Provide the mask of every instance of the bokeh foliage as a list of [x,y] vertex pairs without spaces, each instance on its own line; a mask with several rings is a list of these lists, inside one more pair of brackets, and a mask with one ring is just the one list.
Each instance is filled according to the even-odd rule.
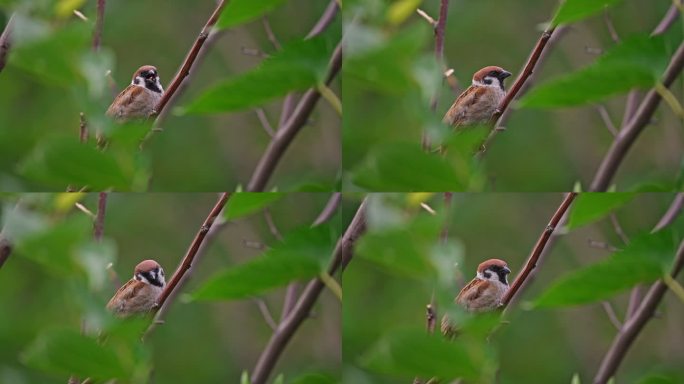
[[[605,300],[611,302],[620,319],[626,311],[630,288],[639,283],[647,284],[661,277],[671,266],[676,247],[684,236],[684,218],[680,217],[671,225],[658,232],[649,233],[673,200],[673,194],[610,195],[616,201],[609,205],[604,194],[581,194],[570,209],[570,216],[583,225],[555,229],[560,234],[538,266],[538,272],[505,314],[503,323],[498,315],[472,316],[464,313],[452,303],[460,288],[471,279],[478,264],[488,258],[505,259],[513,271],[511,281],[523,266],[532,248],[563,198],[561,194],[453,194],[451,209],[445,210],[442,194],[388,194],[370,194],[368,210],[368,232],[360,238],[354,257],[343,277],[345,296],[343,308],[343,375],[345,383],[407,383],[417,376],[439,375],[443,378],[463,377],[475,382],[526,383],[570,382],[575,373],[582,382],[590,382],[616,331],[600,304]],[[683,378],[677,367],[684,356],[684,350],[679,342],[684,305],[669,291],[658,310],[659,316],[651,320],[630,350],[618,373],[617,381],[639,382],[649,376],[661,376],[665,382],[680,382]],[[441,316],[446,313],[463,327],[461,333],[452,344],[426,334],[425,306],[434,298],[437,310],[437,333]],[[614,214],[631,241],[629,245],[622,244],[608,216]],[[622,249],[616,252],[590,245],[588,239]],[[350,198],[344,212],[354,209],[358,201]],[[595,198],[612,207],[611,211],[601,210]],[[439,240],[442,228],[448,228],[448,241]],[[435,216],[420,206],[421,201],[436,211]]]
[[[159,131],[146,140],[142,152],[139,147],[150,125],[117,126],[104,117],[104,112],[116,94],[130,82],[131,75],[140,65],[151,64],[158,68],[163,85],[168,85],[215,6],[215,2],[153,1],[125,3],[107,1],[101,50],[92,53],[91,44],[97,1],[71,1],[22,0],[0,2],[0,23],[3,27],[11,14],[15,12],[12,47],[8,64],[0,77],[0,190],[61,191],[69,185],[97,190],[110,187],[122,191],[206,191],[231,190],[246,184],[271,138],[260,123],[254,108],[263,108],[272,126],[277,126],[282,98],[289,91],[300,92],[319,81],[331,52],[341,35],[341,22],[338,17],[322,36],[309,42],[302,41],[326,8],[327,1],[230,1],[217,25],[220,36],[209,46],[207,54],[195,64],[184,92]],[[323,99],[314,111],[309,122],[287,152],[268,187],[283,190],[330,191],[338,188],[340,160],[340,117]],[[89,145],[79,145],[79,112],[85,113],[91,136]],[[266,15],[283,49],[279,53],[269,40],[261,20]],[[96,130],[105,132],[110,144],[104,152],[96,153],[94,139]],[[204,108],[201,114],[180,114],[187,106],[219,103],[232,107]],[[76,9],[86,15],[88,21],[81,20],[71,12]],[[222,87],[223,93],[207,94],[207,90]],[[331,85],[337,93],[338,82]],[[296,71],[300,76],[287,76]]]
[[[454,70],[456,89],[439,79],[443,71],[434,56],[435,39],[432,26],[415,12],[416,8],[424,9],[434,20],[438,18],[439,0],[356,0],[347,2],[344,12],[344,28],[349,40],[343,69],[345,112],[343,135],[344,188],[350,190],[385,191],[568,191],[578,184],[586,187],[593,177],[601,160],[614,138],[602,120],[596,105],[604,105],[615,125],[619,127],[625,104],[626,94],[630,89],[650,89],[658,82],[665,66],[684,35],[684,25],[679,17],[664,35],[653,38],[648,37],[673,2],[667,1],[599,1],[571,0],[560,2],[533,0],[502,2],[493,0],[473,1],[450,1],[445,34],[445,66]],[[505,128],[488,147],[483,163],[472,161],[472,155],[484,136],[464,140],[439,121],[459,93],[469,86],[473,72],[487,65],[499,65],[515,75],[506,81],[509,89],[542,33],[551,23],[558,24],[558,40],[550,44],[527,87],[510,106],[512,110],[504,124]],[[672,191],[682,189],[684,138],[681,119],[664,102],[654,116],[654,123],[647,128],[627,157],[615,181],[618,190]],[[434,147],[446,143],[446,156],[421,151],[421,136],[425,131]],[[604,12],[608,14],[622,40],[618,43],[613,41],[604,21]],[[682,101],[682,78],[670,87],[676,99]],[[439,95],[435,113],[430,108],[433,95]],[[455,143],[464,143],[462,148],[454,148]]]
[[[215,194],[111,194],[108,199],[103,242],[94,242],[92,217],[73,207],[76,201],[95,211],[98,194],[22,194],[2,196],[3,236],[13,243],[14,251],[0,271],[0,383],[64,383],[71,374],[102,379],[119,378],[121,383],[164,382],[185,383],[208,382],[239,382],[244,373],[252,369],[272,332],[254,299],[261,298],[278,321],[286,284],[292,281],[307,281],[325,269],[340,230],[339,214],[335,214],[328,223],[311,230],[310,225],[327,203],[329,194],[252,195],[236,194],[218,223],[227,220],[195,264],[190,277],[164,319],[142,345],[139,337],[149,324],[149,319],[115,320],[105,310],[105,304],[118,287],[110,280],[108,263],[124,282],[139,261],[150,257],[159,261],[169,279],[217,198]],[[326,289],[314,307],[315,317],[307,320],[295,335],[272,375],[283,383],[332,383],[340,381],[340,301]],[[236,278],[226,286],[240,289],[241,295],[214,297],[212,302],[192,300],[192,296],[214,276],[231,274]],[[261,208],[268,207],[284,241],[274,237],[262,214],[262,209],[254,210],[256,199]],[[240,218],[233,218],[229,212],[244,212]],[[248,271],[258,269],[261,281]],[[221,286],[215,279],[212,286]],[[292,274],[291,270],[307,272]]]

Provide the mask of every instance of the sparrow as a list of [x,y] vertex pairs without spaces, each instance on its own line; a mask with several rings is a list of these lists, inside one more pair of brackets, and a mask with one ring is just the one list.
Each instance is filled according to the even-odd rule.
[[[491,311],[497,308],[501,305],[501,301],[508,290],[509,286],[507,279],[507,275],[511,272],[505,261],[498,259],[490,259],[479,264],[475,278],[462,288],[454,301],[468,312],[479,313]],[[450,322],[447,316],[443,316],[441,324],[441,330],[444,335],[449,336],[454,336],[457,331]]]
[[107,309],[119,317],[127,317],[131,315],[146,313],[154,307],[165,286],[164,270],[155,260],[144,260],[135,267],[133,278],[128,281],[121,287],[117,291],[107,304]]
[[460,94],[446,113],[443,119],[443,122],[454,128],[469,126],[486,123],[491,117],[496,110],[506,94],[504,87],[504,80],[511,75],[511,73],[497,66],[488,66],[481,69],[474,74],[472,80],[472,85],[467,88],[464,92]]
[[147,118],[153,111],[163,94],[163,89],[158,75],[157,70],[154,66],[146,65],[141,67],[134,73],[131,84],[118,94],[107,110],[106,115],[118,122],[126,122],[132,120]]

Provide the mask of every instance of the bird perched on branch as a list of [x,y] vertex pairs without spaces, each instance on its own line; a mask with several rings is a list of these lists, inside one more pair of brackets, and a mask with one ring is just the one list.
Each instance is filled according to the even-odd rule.
[[[498,259],[490,259],[479,264],[475,278],[468,283],[460,292],[455,299],[455,302],[469,312],[478,313],[491,311],[501,306],[501,302],[509,287],[507,276],[511,272],[505,261]],[[457,333],[449,318],[445,315],[442,319],[441,324],[441,331],[445,336],[452,337]]]
[[457,129],[461,127],[470,126],[481,124],[486,124],[494,113],[505,96],[504,80],[512,74],[498,66],[488,66],[481,69],[474,74],[472,80],[472,85],[467,88],[464,92],[460,94],[446,113],[443,119],[443,122]]
[[143,314],[148,312],[154,307],[166,284],[163,269],[155,260],[144,260],[135,267],[133,278],[126,282],[115,294],[110,300],[107,305],[107,309],[119,317],[126,317],[137,314]]
[[131,84],[118,94],[107,110],[106,115],[114,119],[118,122],[126,122],[132,120],[145,119],[151,115],[162,96],[164,91],[160,82],[156,67],[150,65],[146,65],[141,67],[134,73]]

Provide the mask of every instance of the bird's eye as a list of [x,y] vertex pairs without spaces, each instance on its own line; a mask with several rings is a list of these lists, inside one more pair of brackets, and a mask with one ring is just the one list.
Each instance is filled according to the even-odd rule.
[[499,74],[495,71],[492,71],[488,74],[491,76],[496,76]]

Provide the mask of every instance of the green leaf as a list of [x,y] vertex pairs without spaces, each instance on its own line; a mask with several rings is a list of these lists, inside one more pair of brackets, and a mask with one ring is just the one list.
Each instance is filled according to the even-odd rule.
[[79,270],[73,256],[76,252],[76,248],[89,236],[92,226],[91,222],[87,217],[81,215],[77,216],[72,216],[65,220],[42,231],[34,233],[24,238],[16,244],[17,252],[23,256],[31,260],[40,264],[49,271],[66,276],[72,275]]
[[552,25],[566,24],[572,22],[578,21],[593,15],[620,2],[622,0],[565,0],[561,5],[553,18]]
[[260,256],[245,263],[232,267],[220,272],[206,281],[193,295],[194,299],[205,300],[219,300],[240,299],[260,294],[270,289],[282,286],[292,281],[312,278],[318,275],[323,268],[322,263],[330,257],[333,245],[329,226],[325,225],[313,228],[305,228],[286,235],[283,242],[265,252]]
[[570,214],[568,225],[569,228],[575,228],[592,223],[601,219],[616,209],[622,206],[633,199],[637,193],[581,193],[573,204]]
[[369,155],[364,164],[354,172],[353,179],[354,183],[361,187],[371,190],[380,191],[431,191],[464,190],[463,184],[457,177],[451,165],[437,154],[428,154],[421,150],[419,146],[406,143],[395,143],[380,147]]
[[522,107],[530,107],[543,108],[580,105],[602,100],[610,96],[625,92],[634,88],[648,88],[654,85],[658,79],[667,62],[667,52],[664,37],[635,36],[612,48],[594,63],[580,70],[547,82],[531,90],[518,104]]
[[49,85],[69,86],[82,81],[79,65],[81,53],[87,46],[91,33],[88,25],[84,23],[72,23],[65,27],[52,33],[42,34],[37,38],[22,35],[22,31],[28,34],[34,20],[19,17],[16,21],[15,29],[16,43],[12,48],[12,52],[9,56],[9,64],[32,74],[37,79]]
[[231,0],[223,11],[222,14],[216,24],[217,29],[222,29],[236,26],[254,20],[284,3],[284,0]]
[[651,234],[643,235],[633,239],[631,243],[623,250],[615,253],[605,260],[583,268],[568,274],[561,278],[556,282],[536,300],[536,305],[540,307],[550,307],[576,305],[594,302],[608,298],[637,284],[652,282],[660,278],[669,265],[675,251],[674,237],[672,230],[664,230]]
[[572,378],[571,380],[571,384],[581,384],[581,382],[580,377],[578,373],[575,373]]
[[333,47],[327,36],[320,36],[309,40],[298,41],[285,47],[273,56],[263,61],[259,67],[246,73],[222,82],[208,89],[180,112],[195,114],[225,112],[242,109],[262,104],[293,91],[302,91],[314,86],[323,79]]
[[320,373],[316,372],[314,373],[306,373],[288,382],[291,384],[334,384],[338,383],[332,375],[325,373]]
[[127,370],[122,362],[112,350],[99,344],[96,340],[80,334],[74,330],[57,330],[41,334],[24,352],[21,357],[26,364],[32,367],[48,372],[67,376],[72,374],[82,377],[89,377],[96,379],[127,378]]
[[103,190],[111,188],[122,190],[130,190],[134,180],[136,171],[134,167],[130,164],[134,159],[126,159],[116,155],[113,151],[102,152],[91,146],[82,144],[74,139],[68,139],[64,138],[47,141],[35,149],[31,156],[22,163],[21,172],[30,179],[63,189],[70,184],[79,187],[86,186],[93,190]]
[[414,62],[420,55],[428,39],[429,29],[424,25],[411,26],[388,38],[385,32],[351,24],[349,27],[345,26],[346,43],[343,70],[343,78],[354,78],[360,84],[370,89],[388,93],[399,94],[417,86],[417,80],[414,75]]
[[439,334],[435,335],[428,335],[424,330],[404,330],[392,332],[362,356],[361,360],[362,365],[371,370],[407,378],[420,377],[437,377],[446,382],[458,377],[468,380],[476,380],[481,377],[486,364],[479,364],[483,357],[473,353],[467,349],[470,345],[466,343],[453,343],[446,340]]
[[283,193],[269,192],[259,193],[241,192],[232,194],[224,211],[224,217],[228,220],[234,220],[252,214],[261,210],[272,204],[286,195]]
[[430,256],[433,246],[442,228],[443,218],[432,216],[420,216],[406,225],[378,230],[370,230],[360,238],[356,247],[356,252],[359,258],[372,262],[381,267],[388,272],[411,278],[419,278],[435,273]]
[[387,12],[387,19],[389,23],[395,26],[400,24],[403,22],[416,11],[417,7],[422,3],[422,0],[400,0],[392,3],[389,8]]
[[3,207],[3,214],[2,221],[3,225],[2,230],[3,236],[7,238],[10,242],[17,242],[36,233],[42,232],[48,228],[48,218],[40,213],[27,209],[21,204],[5,204]]

